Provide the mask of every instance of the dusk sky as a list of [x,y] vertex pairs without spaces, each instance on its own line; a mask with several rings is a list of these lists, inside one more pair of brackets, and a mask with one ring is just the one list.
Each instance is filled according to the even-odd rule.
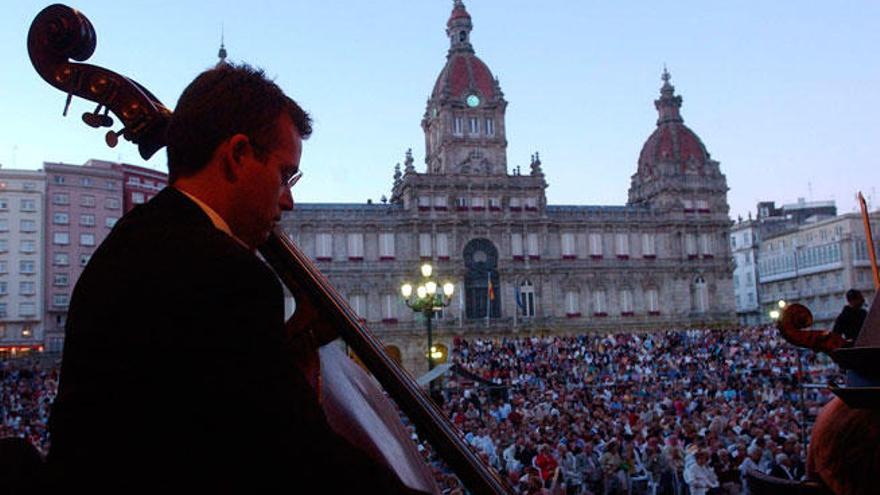
[[[840,214],[856,210],[854,195],[860,189],[878,205],[880,180],[877,146],[880,133],[880,1],[613,2],[558,0],[464,0],[475,26],[471,37],[476,53],[498,78],[509,105],[507,110],[508,166],[528,168],[530,154],[540,151],[551,204],[624,204],[641,146],[655,127],[661,72],[665,63],[683,103],[684,123],[697,132],[727,178],[732,219],[754,210],[756,201],[836,200]],[[444,63],[449,43],[444,30],[453,0],[299,1],[197,1],[83,0],[71,5],[88,15],[98,34],[98,48],[88,63],[103,66],[141,82],[170,108],[193,76],[216,63],[222,25],[230,60],[260,66],[315,118],[315,133],[305,146],[302,165],[304,177],[293,192],[297,202],[363,202],[389,194],[394,166],[411,146],[418,171],[424,171],[424,139],[420,123],[432,86]],[[0,111],[0,163],[5,168],[39,169],[44,160],[80,164],[91,158],[126,162],[165,170],[164,150],[145,163],[130,142],[108,149],[101,131],[84,126],[79,116],[96,105],[76,98],[67,119],[60,118],[65,95],[41,80],[27,59],[26,36],[31,20],[48,2],[8,1],[0,21]]]

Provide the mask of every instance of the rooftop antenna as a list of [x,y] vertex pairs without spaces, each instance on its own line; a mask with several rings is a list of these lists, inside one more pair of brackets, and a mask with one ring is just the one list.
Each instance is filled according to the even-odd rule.
[[218,65],[226,63],[227,53],[225,46],[225,34],[224,23],[221,23],[221,44],[218,52],[218,56],[219,60]]

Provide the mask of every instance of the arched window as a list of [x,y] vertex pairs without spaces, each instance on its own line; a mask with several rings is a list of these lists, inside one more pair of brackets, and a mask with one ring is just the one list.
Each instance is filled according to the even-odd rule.
[[693,295],[694,303],[693,307],[696,312],[700,313],[704,313],[708,311],[708,290],[705,279],[701,276],[697,276],[694,281],[694,288]]
[[501,306],[502,292],[499,273],[497,268],[498,250],[490,240],[482,238],[470,240],[466,245],[463,254],[466,271],[465,278],[465,311],[467,318],[474,319],[487,318],[499,318],[501,314]]
[[520,286],[516,296],[517,300],[516,301],[520,316],[528,318],[529,317],[535,317],[535,293],[534,286],[530,280],[525,280]]

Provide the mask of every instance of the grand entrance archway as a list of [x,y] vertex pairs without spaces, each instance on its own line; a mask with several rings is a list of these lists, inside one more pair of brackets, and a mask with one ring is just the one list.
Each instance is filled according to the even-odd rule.
[[491,318],[499,318],[501,313],[500,280],[497,268],[498,258],[498,250],[490,240],[482,238],[470,240],[466,245],[463,254],[466,271],[465,280],[465,316],[470,319]]

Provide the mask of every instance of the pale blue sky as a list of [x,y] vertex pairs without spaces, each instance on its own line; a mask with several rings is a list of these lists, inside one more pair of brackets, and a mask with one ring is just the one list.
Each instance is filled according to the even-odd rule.
[[[835,199],[841,212],[854,211],[856,190],[880,199],[877,151],[880,105],[880,1],[703,1],[631,2],[551,0],[465,0],[474,22],[472,44],[500,81],[508,103],[508,164],[527,167],[530,154],[540,150],[552,204],[623,204],[641,146],[655,126],[660,71],[666,62],[683,103],[684,122],[697,132],[728,178],[731,217],[753,210],[757,200]],[[90,61],[138,80],[171,108],[185,85],[200,71],[215,63],[222,23],[230,58],[262,67],[315,117],[315,135],[306,143],[302,167],[306,175],[295,191],[296,201],[362,202],[388,193],[394,166],[412,146],[418,170],[424,170],[424,141],[420,123],[426,101],[449,48],[445,28],[452,0],[299,1],[197,1],[83,0],[73,4],[90,18],[98,33],[98,48]],[[39,169],[44,160],[79,164],[92,157],[144,165],[133,146],[125,142],[112,151],[103,144],[103,133],[82,125],[78,115],[95,105],[76,99],[68,119],[60,119],[64,95],[41,80],[29,64],[25,44],[29,22],[46,3],[27,1],[5,4],[0,22],[0,112],[0,164],[7,168]],[[164,151],[145,165],[165,170]]]

